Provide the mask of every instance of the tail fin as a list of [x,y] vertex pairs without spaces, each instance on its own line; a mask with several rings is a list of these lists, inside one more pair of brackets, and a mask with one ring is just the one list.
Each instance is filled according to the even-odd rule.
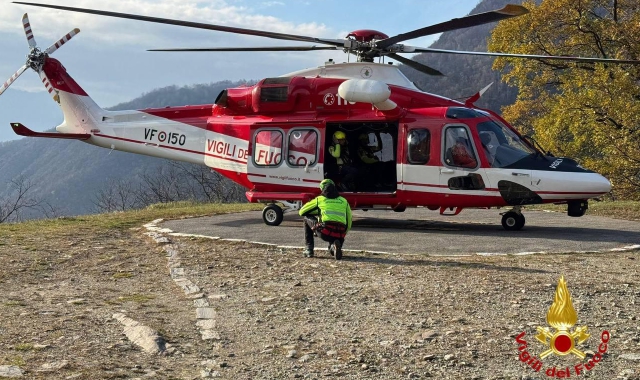
[[0,87],[0,95],[28,68],[33,69],[40,77],[47,90],[60,105],[64,114],[65,120],[61,125],[56,128],[60,133],[87,134],[95,127],[96,121],[100,120],[106,111],[102,110],[73,79],[69,76],[64,67],[60,62],[49,56],[79,33],[79,29],[74,29],[43,51],[37,45],[28,15],[24,14],[22,21],[23,27],[29,48],[29,53],[27,57],[27,62]]
[[65,67],[57,60],[52,58],[47,57],[41,72],[41,78],[48,91],[53,94],[54,99],[60,104],[64,117],[64,122],[55,129],[61,133],[89,133],[100,120],[105,111],[97,105],[67,72]]

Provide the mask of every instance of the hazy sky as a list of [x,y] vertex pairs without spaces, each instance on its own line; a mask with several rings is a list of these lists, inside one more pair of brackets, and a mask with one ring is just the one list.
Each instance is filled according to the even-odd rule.
[[[279,40],[156,24],[18,5],[8,0],[0,0],[0,83],[7,79],[24,63],[28,48],[21,23],[22,14],[28,13],[36,41],[43,50],[74,28],[81,28],[81,33],[52,55],[63,63],[68,71],[99,105],[106,107],[130,100],[157,87],[215,82],[222,80],[260,79],[320,65],[329,57],[340,63],[348,58],[341,51],[258,53],[165,53],[144,51],[151,48],[298,45],[305,44]],[[412,0],[381,1],[297,0],[263,1],[233,0],[103,0],[98,2],[87,0],[37,0],[39,2],[122,12],[326,38],[343,38],[351,31],[359,29],[376,29],[391,36],[466,15],[476,6],[479,0],[458,0],[436,1]],[[47,117],[54,108],[36,106],[49,99],[36,73],[29,69],[0,98],[0,141],[10,138],[5,132],[9,121],[33,120],[34,116]],[[19,92],[31,92],[34,100],[31,106],[15,107],[16,99],[30,98]],[[428,47],[438,36],[409,40],[410,45]],[[59,114],[46,127],[50,128],[61,122]],[[43,125],[33,129],[45,129]]]

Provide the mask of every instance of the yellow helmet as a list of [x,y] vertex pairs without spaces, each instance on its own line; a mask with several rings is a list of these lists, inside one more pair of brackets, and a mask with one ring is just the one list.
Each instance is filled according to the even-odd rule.
[[336,131],[333,135],[333,140],[334,142],[338,142],[338,140],[345,140],[346,138],[346,134],[342,131]]

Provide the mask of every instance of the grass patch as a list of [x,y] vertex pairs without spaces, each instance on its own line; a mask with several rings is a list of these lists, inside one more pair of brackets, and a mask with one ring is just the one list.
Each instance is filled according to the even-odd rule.
[[0,224],[0,238],[9,237],[23,239],[33,236],[41,236],[49,234],[66,234],[72,230],[77,234],[99,231],[107,229],[128,229],[134,227],[139,227],[155,219],[177,219],[189,217],[204,216],[263,209],[264,205],[247,203],[236,204],[180,202],[152,205],[144,209],[93,215],[29,221],[20,223]]
[[155,299],[156,297],[151,295],[137,294],[131,294],[133,295],[122,296],[118,297],[118,298],[111,301],[110,303],[115,304],[121,304],[127,302],[133,302],[141,304],[143,304]]
[[26,366],[26,362],[22,356],[14,356],[9,358],[8,359],[8,364],[11,365],[19,367],[23,367]]
[[17,351],[30,351],[34,350],[34,345],[30,343],[19,343],[14,346],[14,349]]
[[12,300],[4,303],[3,302],[3,306],[8,307],[22,307],[27,305],[22,301]]
[[[608,217],[629,220],[640,220],[640,201],[603,201],[599,202],[591,201],[588,209],[586,215],[592,215]],[[542,205],[526,206],[526,209],[533,210],[546,210],[566,213],[567,205],[558,205],[548,204],[546,205]]]

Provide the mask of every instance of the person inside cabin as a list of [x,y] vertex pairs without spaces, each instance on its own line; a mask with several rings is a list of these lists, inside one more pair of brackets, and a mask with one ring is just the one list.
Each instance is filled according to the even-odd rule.
[[466,168],[475,168],[477,165],[477,161],[474,156],[470,147],[468,139],[461,136],[457,136],[455,145],[451,148],[451,153],[453,161],[453,166],[456,166]]
[[489,164],[493,166],[494,160],[495,162],[495,157],[493,151],[492,138],[490,133],[488,132],[480,132],[479,135],[484,152]]
[[336,160],[337,172],[339,179],[339,188],[343,191],[355,191],[355,183],[358,173],[357,169],[353,165],[352,158],[351,160],[346,134],[342,131],[336,131],[333,135],[333,142],[328,149],[330,155]]
[[375,146],[370,145],[369,134],[367,133],[361,133],[358,138],[359,144],[357,151],[360,162],[362,163],[360,171],[361,179],[360,183],[365,191],[381,185],[380,180],[379,180],[382,168],[378,165],[380,162],[379,157],[374,154],[382,150],[382,144],[380,134],[379,132],[375,132],[376,142]]
[[303,205],[298,214],[304,217],[305,257],[314,257],[314,235],[329,243],[329,252],[337,260],[342,259],[342,248],[346,235],[351,227],[352,221],[351,210],[349,204],[345,198],[341,197],[333,181],[329,179],[325,179],[320,184],[321,195]]

